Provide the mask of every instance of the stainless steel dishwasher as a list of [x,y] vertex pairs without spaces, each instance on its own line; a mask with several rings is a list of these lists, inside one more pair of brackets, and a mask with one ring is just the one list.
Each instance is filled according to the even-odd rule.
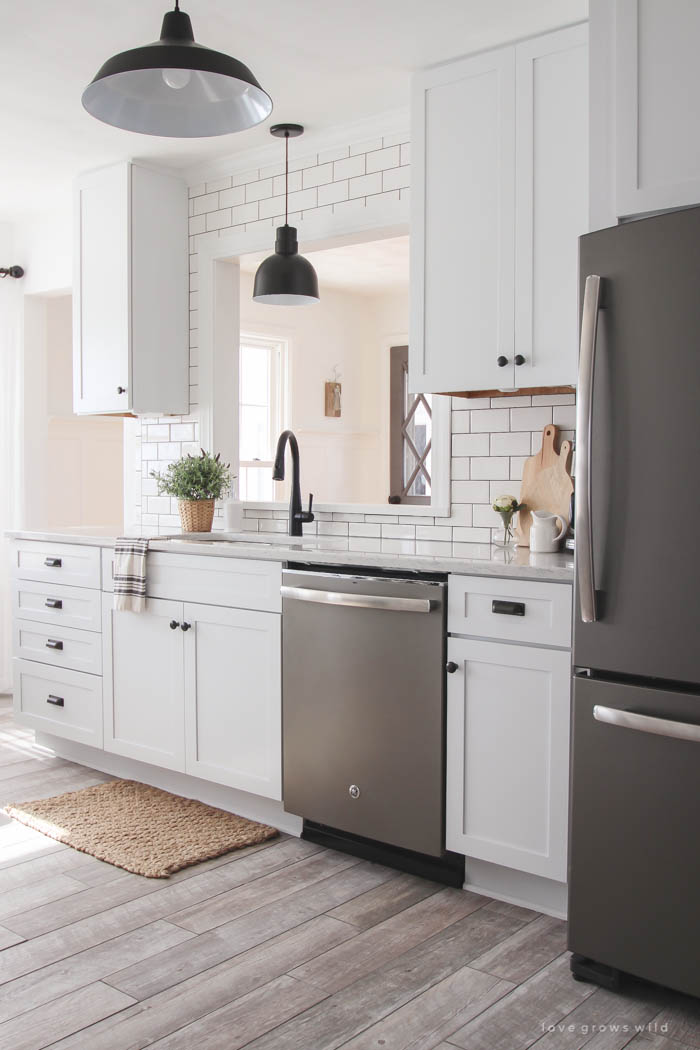
[[[362,574],[350,568],[335,571],[294,567],[283,570],[283,780],[285,809],[304,818],[306,837],[456,884],[463,880],[463,860],[445,854],[444,847],[445,753],[445,615],[446,582],[439,578],[407,578],[388,573]],[[440,875],[445,866],[449,877]]]

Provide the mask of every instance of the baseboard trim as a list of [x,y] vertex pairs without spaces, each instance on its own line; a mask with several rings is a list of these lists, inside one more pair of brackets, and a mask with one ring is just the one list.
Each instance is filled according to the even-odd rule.
[[281,831],[297,837],[301,837],[302,819],[285,811],[281,802],[265,798],[179,772],[166,769],[43,733],[36,733],[36,742],[42,746],[50,749],[58,756],[117,777],[136,780],[188,798],[192,798],[247,818],[274,826]]

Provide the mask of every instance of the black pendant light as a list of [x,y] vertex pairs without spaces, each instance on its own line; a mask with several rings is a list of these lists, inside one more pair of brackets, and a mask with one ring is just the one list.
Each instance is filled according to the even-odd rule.
[[165,13],[159,41],[112,56],[102,67],[82,95],[83,106],[90,114],[109,125],[150,135],[188,138],[221,135],[245,130],[265,120],[272,112],[272,101],[247,67],[236,59],[195,42],[190,17],[179,9],[179,0],[175,0],[175,10]]
[[285,224],[276,230],[275,254],[270,256],[261,263],[257,270],[254,283],[253,300],[262,304],[287,306],[308,305],[319,302],[318,278],[314,268],[310,262],[298,253],[297,229],[288,225],[288,177],[289,171],[288,154],[289,138],[303,135],[303,126],[294,124],[279,124],[271,127],[270,131],[273,136],[285,138]]

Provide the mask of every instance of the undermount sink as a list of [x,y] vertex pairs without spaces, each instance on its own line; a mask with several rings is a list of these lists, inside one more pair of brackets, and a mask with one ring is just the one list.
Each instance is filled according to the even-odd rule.
[[282,546],[301,546],[305,541],[304,537],[290,537],[284,533],[274,537],[269,535],[262,537],[258,534],[253,533],[246,535],[238,534],[231,536],[207,533],[198,534],[190,533],[188,534],[163,536],[154,538],[153,543],[173,542],[178,543],[191,543],[201,545],[215,545],[220,546],[243,545]]

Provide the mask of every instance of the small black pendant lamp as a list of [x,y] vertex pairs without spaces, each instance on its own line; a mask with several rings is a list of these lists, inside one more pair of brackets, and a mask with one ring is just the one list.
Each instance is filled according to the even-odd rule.
[[281,124],[270,127],[272,136],[285,138],[285,224],[276,230],[275,253],[264,260],[257,269],[254,283],[253,300],[262,304],[291,306],[308,305],[319,302],[318,278],[314,268],[310,262],[298,253],[297,229],[288,225],[288,176],[289,172],[288,155],[289,137],[299,137],[304,131],[303,126],[295,124]]
[[265,120],[272,112],[272,101],[247,67],[237,59],[195,43],[190,17],[179,9],[179,0],[175,0],[175,9],[164,14],[160,40],[116,55],[105,63],[82,94],[82,104],[90,114],[109,125],[150,135],[188,138],[222,135],[247,129]]

